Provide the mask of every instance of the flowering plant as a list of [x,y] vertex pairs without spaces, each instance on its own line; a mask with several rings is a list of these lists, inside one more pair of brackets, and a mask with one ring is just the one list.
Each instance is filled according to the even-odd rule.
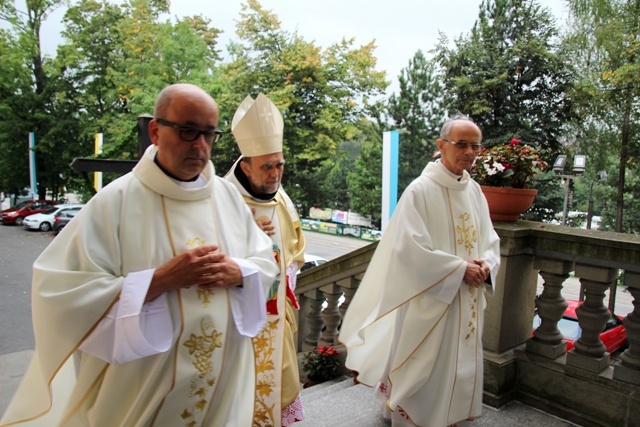
[[472,176],[480,185],[500,187],[525,188],[527,181],[538,173],[548,168],[547,163],[543,160],[539,151],[531,146],[524,144],[518,139],[513,138],[508,145],[497,145],[490,148],[483,148],[477,156],[475,163],[470,172]]
[[326,381],[337,377],[341,363],[338,357],[340,353],[339,351],[330,346],[322,346],[314,350],[309,352],[304,356],[303,363],[303,372],[309,372],[309,378],[320,381]]

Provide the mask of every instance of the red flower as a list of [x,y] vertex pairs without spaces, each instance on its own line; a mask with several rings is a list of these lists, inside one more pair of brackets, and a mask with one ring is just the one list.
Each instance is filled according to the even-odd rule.
[[330,346],[320,346],[317,350],[308,352],[304,357],[303,368],[305,372],[309,371],[309,376],[322,381],[334,378],[339,375],[340,361],[338,357],[339,351]]
[[520,144],[521,140],[514,138],[511,140],[509,145],[513,147],[514,146],[516,146],[519,142]]

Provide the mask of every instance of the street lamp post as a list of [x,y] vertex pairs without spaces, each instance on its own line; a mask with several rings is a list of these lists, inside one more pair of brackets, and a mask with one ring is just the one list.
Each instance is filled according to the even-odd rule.
[[590,185],[590,189],[588,205],[587,221],[586,225],[587,229],[591,229],[592,218],[593,208],[593,197],[592,193],[594,184],[596,180],[602,180],[606,179],[607,175],[606,171],[602,170],[598,171],[595,177],[592,181]]
[[567,155],[559,155],[553,165],[553,169],[556,175],[561,176],[566,182],[563,212],[562,225],[565,226],[567,221],[568,207],[568,199],[570,184],[571,180],[584,173],[586,166],[586,155],[575,155],[572,172],[571,174],[565,174],[565,168],[567,164]]

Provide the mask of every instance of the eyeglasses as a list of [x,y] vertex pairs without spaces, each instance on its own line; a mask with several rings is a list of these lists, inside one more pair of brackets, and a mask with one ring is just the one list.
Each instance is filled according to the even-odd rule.
[[215,129],[202,130],[188,126],[183,126],[173,122],[160,118],[155,118],[155,121],[160,124],[166,126],[171,127],[177,130],[181,139],[187,142],[192,142],[198,139],[200,135],[204,135],[204,139],[206,143],[211,144],[217,143],[223,133],[222,130],[214,128]]
[[465,150],[470,147],[473,151],[478,152],[482,149],[482,145],[479,143],[470,143],[463,141],[453,141],[445,139],[441,139],[444,141],[449,143],[453,145],[457,148],[461,150]]

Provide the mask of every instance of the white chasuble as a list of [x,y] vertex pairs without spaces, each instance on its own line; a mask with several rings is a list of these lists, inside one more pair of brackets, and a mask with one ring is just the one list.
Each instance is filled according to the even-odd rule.
[[[203,187],[184,189],[162,172],[154,162],[157,147],[151,145],[132,172],[110,183],[94,196],[65,229],[43,252],[34,264],[32,303],[36,345],[34,358],[0,425],[84,427],[194,427],[252,426],[255,385],[254,357],[251,338],[240,335],[232,319],[229,290],[204,291],[185,282],[183,290],[166,292],[166,309],[172,325],[172,346],[168,351],[115,365],[77,350],[117,301],[127,274],[158,268],[176,255],[197,246],[217,243],[227,256],[252,264],[259,272],[260,280],[250,290],[266,293],[276,277],[277,269],[273,261],[271,240],[259,230],[247,206],[233,186],[215,175],[211,161],[202,174],[206,182]],[[79,364],[73,370],[74,354],[79,355]],[[70,390],[69,396],[58,393],[59,389]]]
[[[220,408],[211,406],[216,390],[222,397],[225,391],[216,389],[225,359],[224,351],[229,334],[228,328],[233,328],[233,322],[231,318],[227,291],[222,289],[203,289],[194,287],[179,291],[179,299],[183,320],[183,329],[179,337],[175,360],[177,378],[190,378],[173,386],[172,390],[168,393],[156,418],[166,425],[185,426],[194,426],[209,425],[204,421],[215,419],[215,412]],[[215,217],[210,200],[205,200],[201,203],[191,203],[187,205],[163,198],[163,207],[165,211],[168,231],[175,255],[200,246],[215,244],[224,252],[224,248],[218,236],[219,224]],[[182,219],[192,216],[199,218],[210,218],[214,221],[199,221],[185,223]],[[191,316],[187,314],[201,312],[201,316]]]
[[481,415],[482,397],[482,333],[485,305],[485,289],[469,287],[463,280],[467,262],[480,258],[489,263],[493,284],[499,265],[499,240],[490,221],[485,199],[479,187],[466,173],[458,180],[437,163],[430,163],[419,177],[405,190],[343,321],[340,339],[348,348],[347,367],[358,372],[360,381],[376,388],[376,392],[390,413],[394,426],[416,426],[442,427]]

